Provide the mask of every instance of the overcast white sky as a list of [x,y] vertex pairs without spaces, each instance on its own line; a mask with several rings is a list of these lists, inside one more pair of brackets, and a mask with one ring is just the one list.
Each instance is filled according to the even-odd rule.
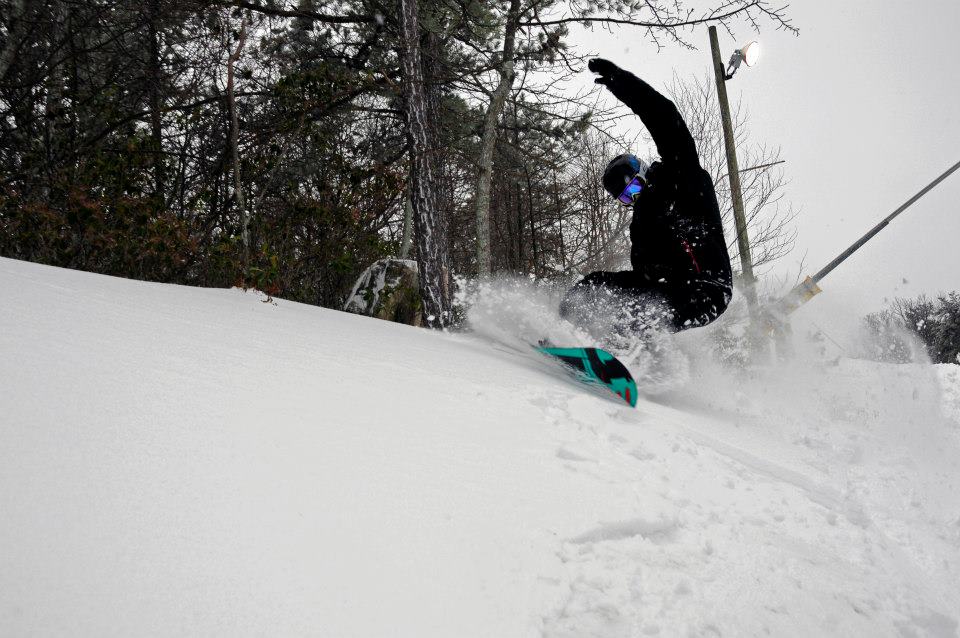
[[[737,41],[719,32],[724,62],[738,45],[757,38],[762,44],[762,57],[755,68],[743,67],[728,85],[731,101],[739,97],[750,112],[749,130],[753,140],[781,147],[789,185],[787,197],[799,211],[797,248],[774,269],[773,274],[797,274],[800,260],[805,258],[804,274],[813,274],[960,157],[960,0],[918,0],[911,2],[883,0],[797,0],[787,9],[800,36],[774,30],[770,22],[762,22],[759,36],[744,24],[736,28]],[[887,298],[960,289],[960,170],[909,209],[821,283],[826,293],[810,304],[840,304],[861,313],[881,308]],[[682,75],[712,74],[708,35],[705,26],[688,36],[700,49],[690,52],[671,45],[659,52],[631,29],[574,31],[574,41],[636,73],[661,90],[668,84],[675,70]]]

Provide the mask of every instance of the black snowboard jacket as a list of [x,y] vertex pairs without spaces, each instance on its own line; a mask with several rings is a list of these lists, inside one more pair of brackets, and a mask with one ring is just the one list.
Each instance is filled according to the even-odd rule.
[[677,313],[677,329],[707,323],[724,311],[732,291],[732,272],[713,181],[708,172],[701,167],[693,137],[674,104],[632,73],[620,69],[606,84],[613,94],[638,115],[652,136],[661,159],[650,166],[646,176],[647,184],[635,201],[630,229],[633,286],[656,290],[667,298]]

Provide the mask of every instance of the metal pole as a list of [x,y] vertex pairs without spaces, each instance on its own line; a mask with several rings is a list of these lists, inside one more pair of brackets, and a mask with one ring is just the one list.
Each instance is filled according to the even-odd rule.
[[878,233],[897,216],[909,207],[960,167],[960,161],[951,167],[922,189],[893,212],[812,277],[813,282],[818,282]]
[[770,305],[767,309],[776,317],[782,320],[790,313],[797,309],[804,303],[822,291],[817,283],[888,225],[894,218],[903,212],[923,196],[960,168],[960,162],[957,162],[904,203],[813,276],[807,278],[776,303]]
[[726,72],[720,55],[716,26],[709,26],[709,33],[717,88],[718,100],[721,112],[731,194],[742,275],[746,285],[745,293],[751,315],[754,315],[757,305],[757,296],[742,196],[740,178],[735,148],[734,134],[725,84]]

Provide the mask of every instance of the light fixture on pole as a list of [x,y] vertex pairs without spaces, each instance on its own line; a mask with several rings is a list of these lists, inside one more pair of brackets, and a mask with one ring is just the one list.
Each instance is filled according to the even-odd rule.
[[739,67],[741,63],[745,63],[749,67],[754,65],[758,61],[760,53],[760,46],[757,41],[753,41],[742,48],[735,50],[730,59],[726,70],[724,79],[727,80],[731,79]]

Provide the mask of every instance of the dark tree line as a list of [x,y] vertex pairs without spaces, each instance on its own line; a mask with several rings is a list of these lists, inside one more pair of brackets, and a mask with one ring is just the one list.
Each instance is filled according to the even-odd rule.
[[[551,278],[597,266],[623,247],[623,212],[601,197],[596,172],[615,148],[602,133],[607,114],[592,109],[588,95],[566,96],[557,83],[583,68],[583,59],[566,44],[569,21],[629,21],[653,40],[686,44],[683,29],[707,22],[768,19],[776,26],[789,26],[782,14],[763,2],[725,1],[696,14],[673,2],[669,9],[642,3],[481,2],[474,0],[143,0],[0,0],[0,255],[121,276],[205,286],[247,285],[307,303],[339,307],[359,272],[375,259],[399,253],[405,225],[414,224],[415,252],[439,310],[449,308],[450,275],[478,272],[478,181],[489,156],[489,268]],[[420,77],[408,53],[417,50]]]

